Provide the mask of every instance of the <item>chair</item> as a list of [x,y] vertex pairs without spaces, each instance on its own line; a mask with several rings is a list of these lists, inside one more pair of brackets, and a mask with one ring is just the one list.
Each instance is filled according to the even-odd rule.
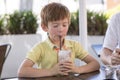
[[10,51],[11,47],[11,45],[9,44],[2,44],[4,45],[0,45],[0,79],[1,77],[2,69],[5,61]]
[[93,51],[94,50],[98,57],[100,57],[100,51],[102,48],[102,44],[93,44],[92,47]]

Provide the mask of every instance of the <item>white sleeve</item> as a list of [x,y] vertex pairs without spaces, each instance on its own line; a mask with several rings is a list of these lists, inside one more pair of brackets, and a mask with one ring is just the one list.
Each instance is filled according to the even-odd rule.
[[108,23],[108,28],[106,32],[106,34],[104,40],[103,47],[110,48],[108,49],[114,50],[116,47],[118,42],[117,39],[118,38],[117,35],[117,28],[116,28],[118,24],[117,22],[119,22],[115,20],[117,20],[117,18],[115,14],[110,20],[109,25]]

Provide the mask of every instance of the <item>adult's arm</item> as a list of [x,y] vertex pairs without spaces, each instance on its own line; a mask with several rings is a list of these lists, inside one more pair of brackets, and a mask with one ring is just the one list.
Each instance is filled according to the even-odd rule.
[[120,63],[120,48],[115,49],[114,53],[112,50],[111,50],[107,48],[103,48],[101,55],[101,59],[105,65],[119,65]]
[[107,48],[103,48],[101,52],[100,57],[102,61],[105,65],[110,65],[111,63],[111,58],[113,51]]

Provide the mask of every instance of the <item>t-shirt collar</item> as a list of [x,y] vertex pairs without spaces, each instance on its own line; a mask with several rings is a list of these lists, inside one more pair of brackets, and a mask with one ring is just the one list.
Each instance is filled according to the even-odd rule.
[[[53,49],[57,46],[56,45],[52,43],[50,39],[48,38],[46,41],[51,48],[52,49]],[[70,48],[72,46],[65,38],[64,40],[64,45],[68,48]]]

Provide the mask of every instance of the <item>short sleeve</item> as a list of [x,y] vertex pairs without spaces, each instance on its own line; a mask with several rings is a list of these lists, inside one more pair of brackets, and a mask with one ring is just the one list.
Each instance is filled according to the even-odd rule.
[[41,56],[42,51],[41,53],[41,48],[40,44],[36,45],[27,53],[27,54],[26,58],[31,60],[35,63],[36,63],[42,59],[40,58]]
[[86,52],[84,48],[83,50],[83,48],[79,42],[75,42],[75,48],[74,46],[75,50],[75,57],[81,59],[81,60],[85,58],[88,54],[87,50]]
[[118,22],[117,17],[118,19],[117,15],[114,15],[110,20],[109,25],[108,23],[108,28],[106,32],[106,35],[105,35],[103,47],[110,48],[108,49],[114,50],[116,47],[118,43],[118,39],[117,34],[118,32],[117,31],[118,23],[120,25]]

